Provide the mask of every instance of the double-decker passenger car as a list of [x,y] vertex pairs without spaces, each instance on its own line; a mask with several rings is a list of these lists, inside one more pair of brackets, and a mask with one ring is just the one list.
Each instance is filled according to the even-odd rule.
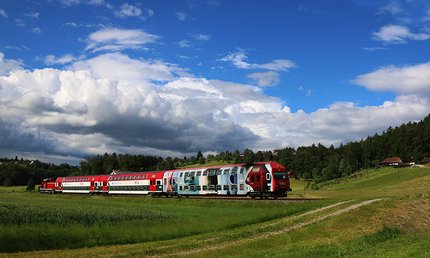
[[[249,164],[237,164],[161,171],[149,172],[130,172],[117,174],[105,175],[62,177],[56,179],[53,192],[62,193],[90,193],[123,194],[165,196],[219,195],[226,196],[232,196],[273,197],[286,196],[287,192],[291,190],[288,175],[284,166],[275,162],[258,162]],[[51,187],[54,180],[50,179]]]
[[93,175],[89,176],[80,176],[64,177],[60,177],[56,179],[56,192],[65,193],[108,193],[108,181],[109,175]]
[[163,185],[162,183],[164,172],[138,172],[136,173],[117,174],[109,176],[108,180],[108,184],[109,194],[140,194],[163,195]]
[[167,182],[172,182],[170,186],[168,183],[166,189],[170,189],[178,195],[224,195],[228,196],[232,195],[249,196],[253,197],[286,196],[290,188],[289,179],[285,167],[275,162],[258,162],[251,164],[239,164],[179,170],[167,171],[167,177],[172,179]]

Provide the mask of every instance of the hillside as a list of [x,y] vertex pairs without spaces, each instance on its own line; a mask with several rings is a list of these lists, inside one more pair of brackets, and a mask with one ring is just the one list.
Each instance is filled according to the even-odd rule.
[[[306,196],[323,197],[329,199],[306,202],[264,201],[225,201],[170,199],[158,199],[131,197],[115,198],[72,196],[42,196],[37,194],[9,193],[0,192],[0,200],[3,206],[10,198],[34,200],[30,203],[45,202],[55,206],[67,203],[73,207],[91,206],[100,213],[100,207],[114,206],[143,208],[156,211],[166,215],[164,222],[159,225],[156,231],[151,227],[135,227],[142,224],[138,220],[132,224],[122,223],[126,230],[115,231],[120,235],[122,240],[114,245],[108,245],[109,239],[114,240],[112,233],[109,229],[115,230],[115,223],[106,225],[102,227],[89,225],[86,232],[85,227],[73,232],[73,238],[76,244],[81,233],[91,241],[91,233],[104,237],[96,242],[88,242],[83,249],[43,251],[35,251],[27,253],[10,253],[6,256],[30,257],[59,255],[64,256],[183,256],[214,257],[225,256],[254,257],[268,256],[323,257],[342,257],[346,256],[363,257],[428,257],[430,251],[430,168],[383,168],[367,170],[355,177],[345,178],[316,190],[306,190]],[[12,229],[16,241],[20,241],[18,231],[30,232],[25,225],[9,225],[1,235],[0,241],[4,244]],[[127,230],[135,234],[134,239],[143,233],[143,243],[127,244]],[[304,182],[292,180],[294,189],[293,196],[302,194],[299,187]],[[54,234],[57,238],[68,229],[57,231],[52,226],[43,236]],[[25,237],[27,244],[33,239],[26,232]],[[67,242],[67,238],[59,238]]]

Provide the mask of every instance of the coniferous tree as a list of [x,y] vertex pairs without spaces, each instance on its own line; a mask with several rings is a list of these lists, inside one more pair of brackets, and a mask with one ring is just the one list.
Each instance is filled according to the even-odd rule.
[[204,157],[201,151],[199,150],[197,154],[196,159],[199,160],[200,158],[204,158]]
[[28,181],[27,185],[26,190],[27,191],[31,192],[32,191],[35,189],[35,183],[33,179],[34,178],[30,178]]

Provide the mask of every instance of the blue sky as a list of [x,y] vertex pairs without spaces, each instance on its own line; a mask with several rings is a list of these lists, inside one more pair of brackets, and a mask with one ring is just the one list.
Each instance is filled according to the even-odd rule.
[[271,150],[288,146],[295,147],[320,142],[327,145],[356,140],[404,122],[419,120],[429,113],[430,79],[429,46],[430,38],[430,2],[418,0],[396,1],[127,1],[92,0],[6,1],[0,2],[0,92],[2,96],[0,103],[0,154],[8,156],[17,155],[55,161],[77,162],[83,156],[107,152],[134,153],[180,156],[195,153],[198,149],[207,153],[251,147],[255,150]]

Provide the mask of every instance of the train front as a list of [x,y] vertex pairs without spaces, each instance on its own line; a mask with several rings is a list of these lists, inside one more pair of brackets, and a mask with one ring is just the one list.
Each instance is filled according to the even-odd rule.
[[287,192],[292,190],[290,187],[290,183],[288,174],[286,168],[282,165],[276,162],[270,162],[270,166],[272,170],[273,186],[273,192],[276,196],[280,197],[283,196],[287,196]]

